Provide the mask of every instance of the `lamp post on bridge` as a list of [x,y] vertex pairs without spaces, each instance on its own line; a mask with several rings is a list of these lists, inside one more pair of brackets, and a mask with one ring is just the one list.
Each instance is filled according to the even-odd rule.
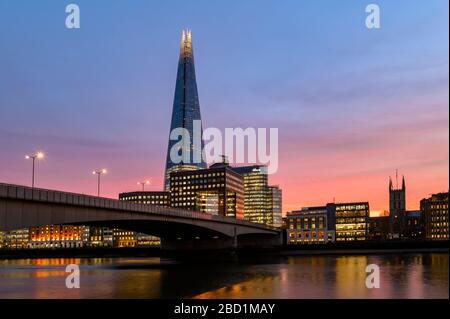
[[150,183],[150,181],[148,180],[144,182],[137,182],[137,185],[142,185],[142,190],[144,193],[145,189],[145,185],[149,185]]
[[106,169],[102,169],[100,170],[95,170],[91,173],[94,175],[97,175],[98,179],[97,188],[97,196],[100,197],[100,177],[102,174],[106,174],[107,172],[107,170]]
[[44,157],[44,153],[40,152],[38,152],[31,155],[27,155],[26,154],[25,159],[31,159],[32,161],[32,181],[31,185],[33,189],[34,188],[35,180],[35,160],[38,159],[43,159]]

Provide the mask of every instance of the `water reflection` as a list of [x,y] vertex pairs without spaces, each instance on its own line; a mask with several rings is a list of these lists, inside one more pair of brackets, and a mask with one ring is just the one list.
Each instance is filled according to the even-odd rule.
[[[408,255],[296,256],[258,260],[223,263],[182,263],[177,261],[157,258],[97,258],[93,259],[75,258],[26,259],[18,260],[0,260],[0,298],[448,298],[448,254],[406,254]],[[81,272],[81,289],[67,289],[65,285],[66,273],[64,267],[69,264],[79,264]],[[365,285],[366,275],[365,269],[368,264],[376,264],[380,266],[380,289],[367,289]]]

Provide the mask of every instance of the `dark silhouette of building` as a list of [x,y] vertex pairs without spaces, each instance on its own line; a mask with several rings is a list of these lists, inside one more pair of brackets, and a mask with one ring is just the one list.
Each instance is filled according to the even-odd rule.
[[405,239],[423,239],[425,236],[424,223],[423,214],[421,210],[417,210],[415,211],[407,211],[404,217],[403,226],[401,237]]
[[[165,176],[165,191],[169,190],[170,173],[179,170],[193,170],[202,168],[206,168],[202,154],[204,146],[202,135],[201,117],[194,63],[194,56],[192,42],[192,35],[190,30],[184,30],[182,36],[176,83],[171,121],[170,132],[176,129],[184,129],[189,135],[187,139],[181,135],[174,139],[169,138],[166,161]],[[183,155],[183,160],[180,162],[174,162],[170,151]],[[196,131],[194,128],[195,122],[201,126]]]
[[389,178],[389,207],[390,229],[390,238],[400,238],[404,227],[405,216],[406,212],[406,192],[405,179],[406,178],[402,177],[402,186],[400,189],[398,186],[398,179],[396,175],[396,185],[394,189],[393,183],[391,178]]
[[368,219],[369,223],[368,230],[368,239],[371,240],[385,240],[389,239],[390,227],[390,216],[378,216],[376,217],[369,217]]

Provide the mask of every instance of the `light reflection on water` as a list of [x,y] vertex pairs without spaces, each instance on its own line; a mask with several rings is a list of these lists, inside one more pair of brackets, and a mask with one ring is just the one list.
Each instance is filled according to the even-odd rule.
[[[296,256],[273,258],[253,262],[207,263],[183,263],[157,258],[65,258],[0,260],[0,298],[449,298],[448,285],[448,254],[431,254],[328,256]],[[66,273],[64,267],[69,264],[79,264],[81,272],[81,289],[67,289],[65,285]],[[378,264],[381,271],[380,289],[367,289],[365,285],[366,275],[365,269],[368,264]]]

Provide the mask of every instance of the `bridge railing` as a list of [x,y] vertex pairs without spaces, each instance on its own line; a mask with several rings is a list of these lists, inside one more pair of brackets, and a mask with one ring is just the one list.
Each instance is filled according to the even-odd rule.
[[45,202],[66,205],[81,206],[95,208],[102,208],[130,212],[147,213],[195,219],[211,220],[226,223],[230,223],[260,228],[277,230],[276,228],[264,225],[253,223],[248,221],[238,220],[229,217],[210,215],[210,214],[170,207],[146,204],[142,204],[119,200],[88,195],[37,188],[33,188],[25,186],[0,183],[0,198],[5,198],[19,200]]

